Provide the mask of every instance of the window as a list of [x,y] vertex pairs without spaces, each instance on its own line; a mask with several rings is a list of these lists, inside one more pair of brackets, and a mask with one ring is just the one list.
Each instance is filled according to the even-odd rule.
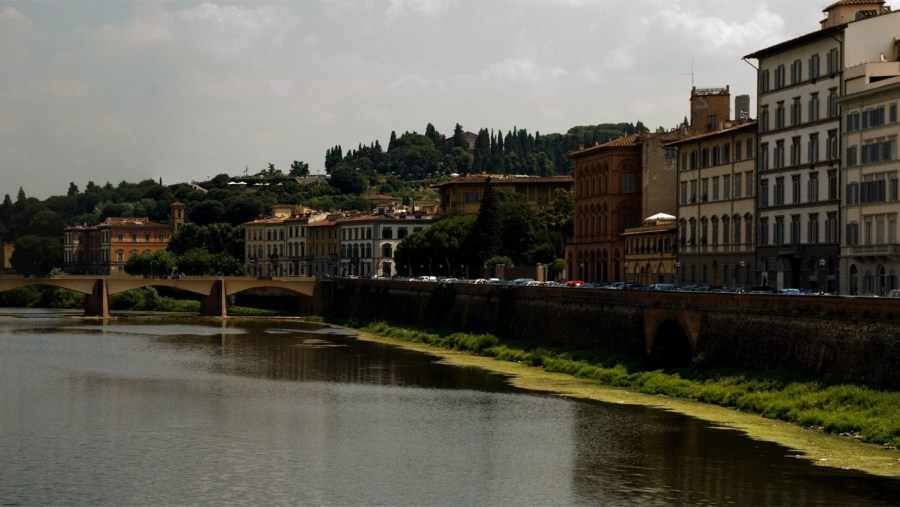
[[393,239],[393,229],[389,227],[383,227],[381,231],[382,233],[382,239]]
[[680,184],[680,192],[679,201],[681,205],[686,205],[688,201],[687,188],[687,182],[683,181]]
[[769,129],[769,115],[768,106],[764,106],[760,109],[759,118],[759,132],[767,132]]
[[819,77],[820,58],[818,53],[817,53],[809,57],[809,79],[813,80]]
[[408,233],[408,229],[405,227],[399,227],[398,230],[397,238],[400,239],[407,237]]
[[800,185],[801,187],[800,179],[800,175],[793,175],[791,179],[792,186],[791,191],[792,201],[791,199],[792,204],[799,204],[801,197]]
[[808,202],[818,202],[818,173],[813,172],[809,174],[808,187],[807,192]]
[[792,215],[791,218],[790,230],[790,234],[791,244],[797,245],[800,244],[800,236],[801,232],[800,225],[800,215]]
[[784,204],[784,177],[780,177],[775,179],[774,194],[774,206],[780,206]]
[[839,158],[838,147],[838,143],[837,130],[831,130],[827,132],[826,149],[826,160],[830,161]]
[[831,212],[826,215],[825,230],[826,235],[825,240],[828,243],[834,243],[838,242],[837,230],[837,212]]
[[746,197],[752,197],[753,195],[752,189],[754,185],[753,180],[754,176],[752,171],[746,171],[745,174],[745,179]]
[[837,48],[833,48],[828,52],[827,69],[828,74],[835,74],[840,71],[840,64],[838,50]]
[[790,124],[793,126],[799,125],[801,121],[801,110],[800,97],[795,97],[792,102],[790,113]]
[[856,131],[860,129],[860,112],[854,112],[847,115],[846,120],[846,128],[848,132]]
[[809,135],[808,149],[808,162],[811,164],[818,162],[819,153],[818,138],[818,133],[814,133]]
[[801,142],[799,136],[791,138],[790,157],[790,165],[795,166],[800,165]]
[[807,227],[806,234],[806,243],[819,243],[819,213],[809,213],[809,223]]
[[858,245],[858,223],[852,222],[847,224],[846,231],[846,241],[848,245],[853,246]]
[[784,65],[778,65],[775,70],[775,89],[783,88],[785,85],[785,69]]
[[761,92],[764,93],[769,91],[769,69],[763,69],[760,74],[760,80],[759,87]]
[[720,165],[721,161],[721,154],[720,156],[721,151],[719,146],[714,146],[712,149],[712,163],[711,165],[715,166]]
[[768,206],[768,179],[761,179],[759,188],[758,197],[758,206],[762,208]]
[[734,198],[740,198],[742,195],[742,180],[739,174],[734,177]]
[[833,118],[839,116],[839,110],[837,102],[838,97],[836,88],[833,88],[829,90],[827,109],[828,117]]
[[745,223],[745,243],[752,244],[753,221],[751,215],[747,214],[744,219]]
[[784,102],[780,101],[776,103],[775,120],[775,128],[780,129],[785,127],[785,117]]
[[708,189],[709,179],[705,178],[701,180],[701,202],[707,202],[708,200]]
[[470,203],[479,202],[479,198],[478,193],[477,191],[466,191],[465,194],[465,201],[466,203]]
[[857,145],[848,146],[846,150],[846,164],[849,166],[855,166],[858,160],[857,157]]
[[753,156],[754,146],[754,140],[753,138],[749,138],[747,139],[746,140],[746,159],[752,159],[754,155]]
[[801,60],[798,59],[793,61],[791,65],[791,79],[790,83],[793,85],[799,83],[802,79],[802,65]]
[[727,200],[731,199],[731,175],[725,175],[721,178],[723,178],[723,199]]
[[784,220],[783,216],[775,216],[775,221],[773,233],[773,239],[772,243],[776,245],[784,244]]
[[776,141],[776,142],[773,154],[773,167],[777,169],[784,167],[785,155],[785,149],[783,140]]
[[712,178],[712,201],[718,201],[719,199],[719,177],[717,176]]
[[722,232],[723,244],[726,245],[730,244],[731,237],[730,234],[730,224],[728,216],[722,216]]
[[846,203],[849,205],[853,205],[858,204],[859,200],[859,187],[858,183],[855,182],[847,184],[846,189]]
[[808,121],[813,122],[818,121],[819,117],[819,104],[818,93],[811,93],[810,98],[808,102]]
[[690,203],[695,203],[697,200],[697,181],[695,180],[691,180],[690,183]]
[[891,123],[896,123],[897,121],[897,103],[893,103],[889,105],[888,122]]
[[623,193],[635,193],[635,174],[631,173],[627,173],[622,175],[622,189]]
[[735,216],[733,220],[732,225],[734,236],[734,244],[738,245],[741,244],[741,235],[742,231],[741,224],[741,220],[740,216]]
[[759,223],[759,228],[757,236],[757,241],[760,246],[764,246],[768,244],[768,218],[760,218]]
[[722,163],[726,163],[724,164],[730,163],[730,152],[731,144],[729,143],[725,143],[727,144],[722,145]]
[[768,154],[768,143],[763,143],[760,147],[758,162],[758,170],[764,171],[769,169]]

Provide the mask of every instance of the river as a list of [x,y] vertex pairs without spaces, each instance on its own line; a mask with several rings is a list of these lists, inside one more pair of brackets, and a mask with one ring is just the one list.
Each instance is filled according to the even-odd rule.
[[140,318],[85,320],[63,312],[0,309],[0,505],[681,505],[896,505],[900,499],[900,480],[814,466],[788,449],[678,414],[647,408],[568,399],[513,389],[503,377],[480,370],[439,364],[433,356],[357,339],[347,332],[293,321]]

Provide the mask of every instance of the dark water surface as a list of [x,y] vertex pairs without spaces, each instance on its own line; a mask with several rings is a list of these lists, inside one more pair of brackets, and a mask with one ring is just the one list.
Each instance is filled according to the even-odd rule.
[[680,415],[646,408],[577,401],[514,390],[501,377],[478,370],[439,365],[429,356],[355,339],[345,333],[284,321],[126,319],[104,323],[39,312],[0,310],[0,505],[793,505],[894,505],[900,501],[900,481],[813,466],[787,449]]

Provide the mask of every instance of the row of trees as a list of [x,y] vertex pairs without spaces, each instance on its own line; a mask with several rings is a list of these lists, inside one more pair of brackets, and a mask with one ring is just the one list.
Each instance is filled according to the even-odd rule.
[[538,212],[508,194],[496,191],[488,180],[485,187],[477,216],[456,215],[443,218],[424,230],[410,235],[398,245],[396,253],[397,264],[417,274],[444,273],[479,273],[482,267],[503,264],[511,267],[541,263],[561,269],[565,239],[573,233],[574,198],[571,192],[557,190],[553,206]]
[[453,135],[448,137],[438,132],[430,122],[427,126],[424,134],[406,132],[399,137],[392,131],[387,151],[383,150],[378,141],[345,153],[340,145],[327,149],[325,157],[325,168],[328,173],[355,171],[362,173],[363,177],[371,177],[376,174],[393,175],[402,180],[418,180],[445,176],[450,174],[489,173],[536,175],[571,174],[572,166],[568,155],[571,151],[616,139],[621,136],[648,130],[641,122],[572,127],[564,134],[543,135],[514,127],[510,131],[480,129],[474,141],[474,148],[470,147],[466,132],[460,124],[456,124]]

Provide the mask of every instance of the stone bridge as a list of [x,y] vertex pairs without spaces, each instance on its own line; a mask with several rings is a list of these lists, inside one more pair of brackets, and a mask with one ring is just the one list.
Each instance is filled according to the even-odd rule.
[[189,292],[200,296],[201,307],[200,311],[202,315],[226,317],[226,297],[249,289],[264,288],[276,288],[304,296],[314,297],[317,284],[316,279],[307,277],[299,277],[264,279],[245,277],[186,277],[175,279],[128,277],[107,277],[66,275],[43,278],[0,277],[0,292],[26,286],[40,285],[64,288],[87,295],[85,302],[85,316],[109,317],[108,295],[144,287],[169,287]]

